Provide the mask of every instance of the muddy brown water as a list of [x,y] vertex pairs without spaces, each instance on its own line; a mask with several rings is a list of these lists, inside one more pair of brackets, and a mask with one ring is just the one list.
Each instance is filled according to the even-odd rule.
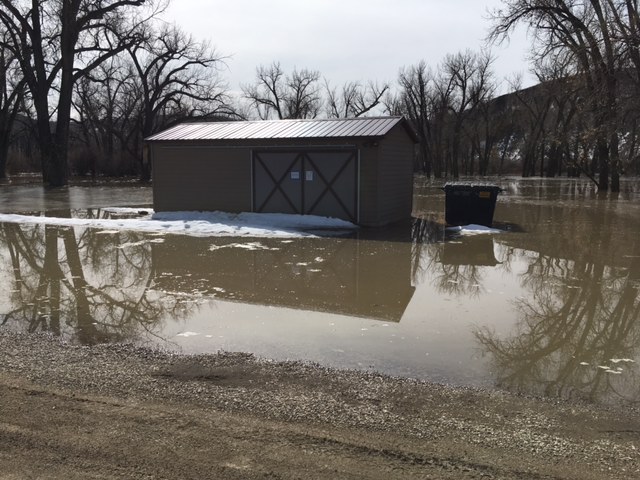
[[[640,399],[640,181],[625,180],[621,194],[599,195],[589,181],[560,179],[501,179],[495,183],[505,189],[498,199],[494,218],[497,234],[459,235],[444,228],[444,198],[440,183],[416,179],[413,221],[383,229],[363,230],[345,236],[308,238],[221,238],[10,222],[0,223],[0,321],[2,327],[28,332],[49,332],[76,343],[131,342],[189,353],[244,350],[266,358],[311,361],[334,367],[364,369],[446,383],[503,388],[514,391],[600,402],[635,402]],[[0,212],[66,217],[103,218],[114,216],[102,208],[123,206],[143,209],[151,205],[151,189],[128,183],[49,190],[30,184],[0,186]]]

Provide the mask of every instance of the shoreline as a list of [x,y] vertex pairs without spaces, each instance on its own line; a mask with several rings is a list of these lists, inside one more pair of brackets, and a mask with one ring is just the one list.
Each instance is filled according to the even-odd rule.
[[0,391],[4,413],[0,425],[0,465],[3,478],[230,478],[627,478],[640,478],[640,416],[637,408],[609,407],[523,396],[472,387],[456,387],[368,372],[339,370],[298,362],[271,362],[243,353],[184,355],[128,345],[73,346],[42,334],[27,335],[0,330]]

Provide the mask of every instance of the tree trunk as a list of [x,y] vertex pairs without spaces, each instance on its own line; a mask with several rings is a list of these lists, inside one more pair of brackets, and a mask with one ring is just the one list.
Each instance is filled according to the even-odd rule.
[[423,173],[428,177],[426,178],[431,178],[432,174],[432,170],[431,161],[430,155],[428,151],[428,147],[426,143],[426,139],[423,139],[420,145],[420,150],[422,157],[422,167]]
[[57,109],[56,127],[50,152],[49,164],[50,170],[47,182],[49,186],[54,187],[65,186],[68,182],[68,163],[67,159],[71,110],[74,80],[75,47],[78,37],[77,27],[75,23],[80,3],[64,1],[62,9],[62,26],[60,39],[61,59],[61,79]]
[[456,125],[453,136],[452,145],[452,150],[450,158],[451,166],[451,173],[454,179],[459,179],[459,169],[458,162],[459,158],[460,138],[460,128]]
[[68,173],[67,150],[67,146],[66,141],[60,141],[56,138],[55,142],[52,146],[50,153],[49,164],[50,169],[47,184],[50,187],[60,187],[68,185]]
[[145,144],[142,149],[141,160],[141,167],[140,180],[143,182],[149,182],[151,179],[151,165],[149,147]]
[[620,178],[619,155],[619,141],[617,132],[614,131],[611,135],[609,145],[610,146],[609,157],[611,172],[610,170],[611,180],[611,192],[620,192]]
[[609,187],[609,151],[606,139],[600,137],[597,142],[596,151],[596,157],[598,169],[598,189],[604,192],[608,191]]
[[8,156],[9,147],[10,141],[11,127],[7,125],[5,121],[0,120],[0,179],[6,178],[6,171]]

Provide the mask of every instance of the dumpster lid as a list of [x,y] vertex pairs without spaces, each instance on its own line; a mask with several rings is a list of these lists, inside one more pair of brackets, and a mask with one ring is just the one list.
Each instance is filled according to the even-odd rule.
[[472,182],[447,182],[442,188],[443,190],[450,189],[460,188],[461,189],[487,189],[496,190],[500,192],[504,190],[500,186],[493,184],[488,183]]

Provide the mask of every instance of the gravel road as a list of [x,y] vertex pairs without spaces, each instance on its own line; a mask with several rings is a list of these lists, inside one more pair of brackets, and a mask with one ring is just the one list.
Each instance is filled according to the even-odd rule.
[[490,478],[503,479],[640,479],[640,414],[636,408],[599,406],[523,397],[502,392],[445,386],[369,373],[333,370],[302,363],[264,361],[239,352],[200,356],[177,355],[128,345],[71,346],[46,336],[18,334],[0,330],[0,479],[46,478],[63,479],[393,479],[397,478],[436,479]]

